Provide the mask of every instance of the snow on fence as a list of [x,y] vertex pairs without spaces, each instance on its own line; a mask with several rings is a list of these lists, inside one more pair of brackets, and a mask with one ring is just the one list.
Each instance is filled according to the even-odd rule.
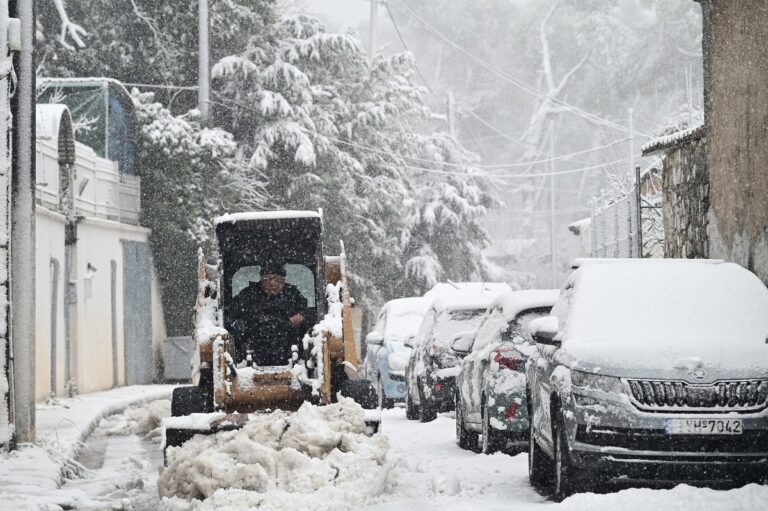
[[[74,175],[75,212],[84,216],[101,218],[135,225],[139,223],[140,205],[140,177],[120,173],[117,163],[98,156],[91,148],[80,143],[76,143],[76,157]],[[38,203],[54,211],[59,209],[59,195],[61,188],[57,141],[38,137],[36,142],[37,164],[37,181],[36,194]]]
[[634,184],[629,192],[616,192],[611,198],[602,193],[599,199],[592,201],[592,208],[590,230],[591,236],[591,257],[612,258],[627,258],[642,257],[642,233],[639,227],[641,210],[638,206],[638,192]]

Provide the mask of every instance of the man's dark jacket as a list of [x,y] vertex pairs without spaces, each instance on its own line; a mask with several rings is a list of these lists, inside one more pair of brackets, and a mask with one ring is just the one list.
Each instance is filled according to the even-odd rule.
[[[264,292],[259,282],[252,282],[233,298],[231,304],[227,306],[231,329],[235,336],[239,360],[243,360],[247,349],[254,349],[254,358],[259,365],[282,365],[285,359],[290,356],[290,346],[296,344],[301,352],[301,338],[314,323],[314,315],[308,307],[307,301],[298,289],[290,284],[285,284],[280,293],[271,296]],[[306,319],[297,327],[293,327],[289,322],[289,318],[299,313]],[[265,324],[259,322],[266,316],[272,316]]]

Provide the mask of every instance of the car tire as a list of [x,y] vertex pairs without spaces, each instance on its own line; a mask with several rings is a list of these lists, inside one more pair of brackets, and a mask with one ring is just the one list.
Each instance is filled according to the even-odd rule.
[[575,472],[573,468],[568,450],[566,434],[564,424],[562,417],[558,411],[552,414],[554,418],[552,426],[553,430],[554,452],[553,496],[554,501],[560,502],[571,495],[575,492]]
[[418,410],[416,406],[411,398],[410,389],[406,387],[405,400],[405,411],[406,419],[411,420],[415,420],[419,418]]
[[553,477],[553,463],[546,453],[542,450],[535,437],[534,416],[534,411],[530,399],[530,391],[528,391],[527,401],[528,417],[529,424],[528,431],[528,469],[529,481],[534,488],[541,491],[551,486]]
[[506,437],[504,433],[497,430],[490,425],[490,417],[487,403],[483,399],[483,403],[481,408],[482,412],[482,446],[481,450],[483,454],[494,454],[504,448],[506,443]]
[[425,394],[423,387],[420,382],[418,385],[419,400],[420,400],[418,417],[420,422],[425,423],[433,421],[437,418],[437,414],[433,405],[429,401]]
[[459,395],[457,392],[455,399],[456,433],[456,438],[457,444],[461,449],[476,451],[478,446],[478,438],[477,433],[466,429],[465,426],[463,412],[463,408],[461,405],[461,400]]
[[364,409],[376,409],[378,404],[376,392],[370,380],[364,380],[348,380],[343,382],[339,390],[339,394],[344,397],[351,398]]

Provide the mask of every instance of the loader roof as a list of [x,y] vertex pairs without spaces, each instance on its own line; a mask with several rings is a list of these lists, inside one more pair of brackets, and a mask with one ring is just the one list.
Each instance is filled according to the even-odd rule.
[[273,211],[251,212],[245,212],[226,214],[215,218],[214,222],[216,226],[223,223],[235,223],[241,221],[276,220],[283,219],[308,218],[317,218],[322,219],[322,212],[312,211],[298,211],[288,210],[286,211]]

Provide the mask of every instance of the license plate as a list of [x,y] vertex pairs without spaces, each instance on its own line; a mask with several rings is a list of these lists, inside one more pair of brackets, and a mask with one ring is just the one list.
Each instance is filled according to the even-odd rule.
[[689,434],[700,435],[741,435],[743,430],[741,419],[717,419],[697,418],[695,419],[666,419],[665,424],[665,432],[669,435]]

